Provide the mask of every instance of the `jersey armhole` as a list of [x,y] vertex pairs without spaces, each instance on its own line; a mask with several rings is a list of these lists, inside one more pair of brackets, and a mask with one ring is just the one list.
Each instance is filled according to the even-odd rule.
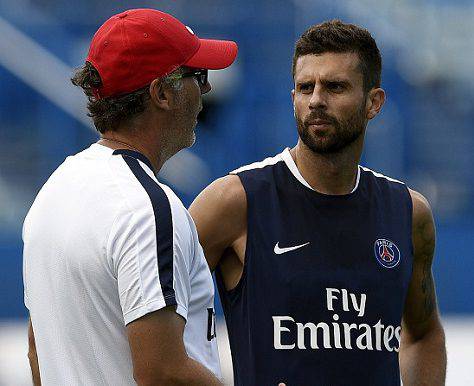
[[247,190],[240,173],[231,173],[231,174],[238,176],[246,194],[247,216],[246,222],[247,226],[247,234],[245,246],[244,260],[242,272],[241,276],[235,287],[229,290],[225,288],[220,265],[219,264],[216,270],[216,280],[219,275],[219,281],[221,281],[221,289],[228,297],[231,303],[235,302],[242,292],[241,290],[245,283],[247,275],[247,269],[249,254],[250,256],[249,250],[251,249],[251,245],[249,235],[253,230],[251,229],[251,225],[248,214],[252,208]]
[[408,218],[409,239],[410,245],[410,253],[412,270],[411,271],[412,273],[413,267],[414,254],[413,235],[413,203],[411,194],[409,188],[406,184],[402,184],[405,192],[407,196],[407,210],[409,215],[407,216]]

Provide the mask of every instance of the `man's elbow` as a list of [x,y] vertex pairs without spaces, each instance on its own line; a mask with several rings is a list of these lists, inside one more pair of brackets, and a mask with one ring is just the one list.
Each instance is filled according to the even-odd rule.
[[37,354],[35,342],[34,337],[33,338],[30,334],[28,341],[29,345],[28,346],[28,351],[27,355],[30,363],[35,363],[37,360]]
[[37,359],[37,355],[36,350],[35,350],[30,347],[27,354],[28,359],[30,363],[31,363]]
[[402,340],[406,345],[415,344],[419,342],[428,341],[438,346],[438,345],[445,346],[445,336],[444,329],[438,317],[428,325],[418,329],[412,328],[405,335],[402,331]]

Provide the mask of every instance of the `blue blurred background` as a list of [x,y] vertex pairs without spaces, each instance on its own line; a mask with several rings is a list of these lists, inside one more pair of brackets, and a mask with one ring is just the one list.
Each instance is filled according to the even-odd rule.
[[280,152],[285,146],[294,146],[297,138],[290,97],[292,86],[291,61],[295,39],[310,25],[334,18],[362,25],[370,31],[377,41],[383,57],[383,87],[387,93],[387,101],[382,112],[369,126],[362,164],[392,177],[406,181],[408,185],[427,196],[433,208],[438,230],[438,239],[434,269],[440,308],[443,315],[474,314],[473,254],[474,230],[474,70],[474,4],[468,0],[430,0],[407,1],[383,0],[337,1],[333,0],[143,1],[0,0],[0,159],[0,320],[22,319],[27,316],[23,303],[21,271],[22,257],[21,228],[23,219],[36,194],[53,170],[70,154],[78,152],[98,138],[86,114],[84,95],[68,81],[73,69],[83,64],[91,37],[100,24],[113,14],[134,7],[152,7],[171,13],[188,25],[201,37],[227,38],[239,42],[238,62],[231,69],[209,75],[214,90],[206,99],[197,132],[197,142],[193,148],[182,152],[169,161],[161,173],[161,178],[175,189],[186,205],[212,180],[239,166]]

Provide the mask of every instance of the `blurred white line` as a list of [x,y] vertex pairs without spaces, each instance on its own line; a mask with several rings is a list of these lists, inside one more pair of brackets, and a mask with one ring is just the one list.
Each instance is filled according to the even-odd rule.
[[203,160],[189,149],[183,149],[168,160],[163,166],[158,175],[181,192],[191,195],[195,194],[200,191],[206,183],[211,177],[211,173],[205,161]]
[[4,19],[0,17],[0,64],[54,104],[85,125],[92,128],[91,122],[86,115],[86,101],[82,91],[73,86],[69,80],[73,71],[71,67],[66,64],[32,39],[9,23]]

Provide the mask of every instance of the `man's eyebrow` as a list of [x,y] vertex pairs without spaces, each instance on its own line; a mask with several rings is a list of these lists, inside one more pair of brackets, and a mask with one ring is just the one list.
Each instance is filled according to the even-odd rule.
[[321,82],[324,83],[338,83],[347,84],[351,84],[350,80],[346,79],[348,78],[333,77],[329,76],[321,79]]
[[303,79],[305,78],[297,80],[296,79],[295,84],[299,85],[306,84],[313,84],[315,83],[313,79],[307,79],[309,78]]
[[326,87],[335,87],[333,86],[341,87],[345,89],[350,89],[354,87],[353,84],[350,80],[338,78],[329,78],[325,79],[321,79],[321,84],[325,86]]
[[[340,83],[351,84],[351,80],[346,77],[342,77],[337,75],[333,76],[331,75],[324,75],[319,78],[316,80],[320,80],[322,82],[335,82]],[[295,79],[295,84],[315,83],[314,77],[310,77],[304,76],[298,79]]]

